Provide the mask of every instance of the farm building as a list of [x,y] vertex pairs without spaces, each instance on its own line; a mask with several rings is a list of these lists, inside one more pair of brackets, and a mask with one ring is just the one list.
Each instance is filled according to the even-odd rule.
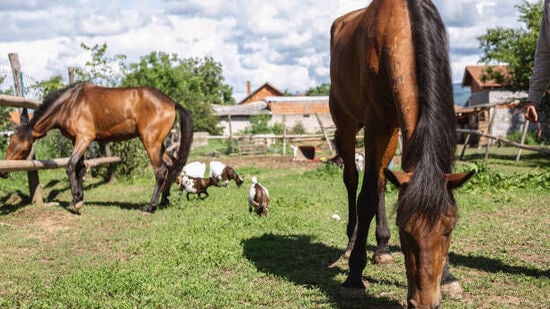
[[251,126],[250,119],[251,116],[265,114],[270,116],[269,125],[280,124],[284,124],[287,128],[291,129],[300,124],[306,133],[315,133],[321,131],[319,120],[324,127],[333,125],[328,104],[328,96],[282,96],[284,94],[268,83],[265,83],[252,93],[250,90],[248,82],[247,84],[248,96],[238,104],[230,106],[224,105],[213,105],[214,112],[219,117],[218,126],[222,128],[224,137],[225,136],[242,131]]
[[285,94],[267,82],[262,85],[253,92],[251,92],[251,85],[250,81],[247,81],[247,96],[242,100],[238,104],[238,105],[261,101],[265,98],[271,96],[282,96]]
[[[527,93],[523,91],[516,92],[505,89],[501,83],[495,80],[484,78],[489,70],[497,71],[505,77],[508,73],[508,66],[466,66],[461,87],[471,87],[471,95],[463,107],[456,110],[459,128],[477,130],[494,136],[505,137],[510,134],[521,129],[525,122],[524,118],[522,113],[518,113],[516,108],[519,101],[527,96]],[[486,144],[488,139],[484,138],[472,138],[469,144],[481,146]],[[458,141],[463,142],[464,136]]]

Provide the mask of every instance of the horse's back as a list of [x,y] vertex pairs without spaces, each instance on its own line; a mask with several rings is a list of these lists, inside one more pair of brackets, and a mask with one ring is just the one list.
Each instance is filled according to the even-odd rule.
[[160,130],[162,135],[166,135],[175,120],[175,104],[171,99],[155,88],[146,87],[112,88],[86,84],[75,103],[72,112],[79,125],[89,123],[95,130],[96,140],[122,140],[143,135],[145,130]]

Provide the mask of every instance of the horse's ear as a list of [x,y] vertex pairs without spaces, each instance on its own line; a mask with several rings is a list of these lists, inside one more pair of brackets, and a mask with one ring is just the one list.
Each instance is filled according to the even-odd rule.
[[455,189],[460,187],[467,181],[475,174],[475,170],[471,170],[470,172],[455,174],[445,174],[445,177],[447,181],[447,185],[448,189]]
[[397,187],[400,187],[405,184],[409,183],[412,176],[412,173],[397,171],[395,172],[385,168],[384,173],[389,181]]
[[26,108],[24,108],[21,113],[20,116],[20,123],[21,125],[25,125],[29,124],[29,117],[28,112]]

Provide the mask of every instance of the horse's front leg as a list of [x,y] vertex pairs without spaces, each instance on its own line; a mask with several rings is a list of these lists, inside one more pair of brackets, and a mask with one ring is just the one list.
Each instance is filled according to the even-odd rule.
[[349,259],[349,273],[347,278],[343,285],[344,287],[358,289],[364,289],[365,287],[362,278],[362,274],[367,262],[366,253],[366,241],[370,224],[376,213],[376,206],[378,202],[378,196],[376,193],[376,187],[375,185],[377,181],[376,175],[371,167],[365,169],[362,187],[359,195],[356,209],[357,215],[357,221],[355,229],[355,237],[352,250]]
[[462,297],[463,291],[458,280],[451,274],[449,267],[449,257],[447,256],[441,280],[441,292],[443,295],[454,299]]
[[356,236],[357,208],[356,210],[357,200],[358,172],[355,166],[355,136],[356,130],[354,126],[350,127],[343,127],[341,124],[335,133],[335,142],[338,154],[341,158],[343,162],[343,181],[346,187],[348,204],[348,220],[346,232],[348,237],[348,243],[342,257],[348,260],[353,248]]
[[89,144],[89,140],[80,140],[75,142],[75,146],[72,153],[67,165],[66,170],[69,180],[71,189],[72,197],[72,201],[68,208],[68,209],[80,214],[80,209],[82,208],[84,203],[83,198],[83,176],[85,172],[84,159],[84,152]]
[[385,202],[385,186],[378,186],[378,200],[376,212],[376,236],[377,246],[375,252],[373,256],[373,262],[376,264],[390,264],[394,262],[394,260],[391,254],[389,247],[390,232],[387,221]]
[[390,164],[396,151],[399,135],[399,130],[395,129],[392,131],[386,132],[386,134],[379,135],[379,142],[385,150],[383,150],[377,160],[378,164],[378,182],[377,186],[378,202],[376,212],[376,234],[377,246],[373,258],[374,263],[379,264],[390,264],[394,262],[389,247],[390,232],[387,221],[385,202],[386,177],[384,171]]

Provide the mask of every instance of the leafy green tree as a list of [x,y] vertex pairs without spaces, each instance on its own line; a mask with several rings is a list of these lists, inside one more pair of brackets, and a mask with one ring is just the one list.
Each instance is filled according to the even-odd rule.
[[504,76],[499,72],[488,70],[485,74],[485,79],[493,79],[502,83],[511,89],[516,90],[524,90],[528,89],[529,81],[533,68],[536,43],[540,29],[540,24],[543,8],[543,1],[532,3],[525,0],[521,5],[516,6],[519,10],[520,14],[519,21],[523,26],[518,29],[500,27],[488,29],[486,34],[477,38],[484,53],[480,61],[488,65],[493,64],[499,64],[503,63],[508,65],[510,76]]
[[309,88],[305,93],[306,96],[328,96],[330,91],[330,84],[328,83],[322,83],[318,86],[313,88]]
[[61,89],[61,88],[65,87],[65,85],[61,76],[57,75],[50,78],[51,79],[41,81],[36,84],[32,85],[31,88],[37,89],[39,92],[40,98],[43,99],[49,92]]
[[90,60],[87,61],[83,67],[77,67],[75,71],[78,80],[83,81],[89,81],[95,84],[110,87],[118,86],[126,71],[126,55],[118,54],[111,57],[107,56],[107,44],[105,43],[100,45],[96,44],[93,46],[89,46],[84,43],[81,43],[81,48],[90,52]]
[[195,131],[207,131],[213,134],[219,134],[220,130],[217,126],[217,119],[212,110],[212,104],[233,104],[232,88],[225,84],[222,74],[222,66],[211,58],[207,57],[201,59],[197,58],[181,59],[175,54],[169,54],[162,52],[153,52],[145,56],[141,57],[139,62],[129,64],[127,73],[122,80],[122,86],[151,86],[160,90],[190,111],[194,120]]

